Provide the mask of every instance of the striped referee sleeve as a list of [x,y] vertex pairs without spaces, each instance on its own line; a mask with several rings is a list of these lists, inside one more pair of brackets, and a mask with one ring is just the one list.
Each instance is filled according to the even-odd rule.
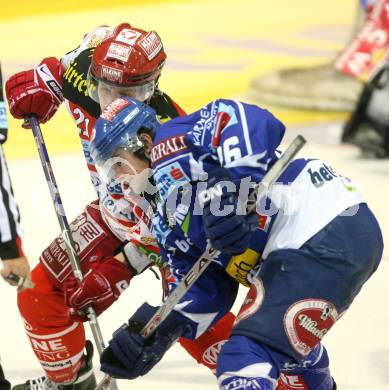
[[15,201],[11,182],[7,165],[5,159],[2,145],[0,145],[0,258],[3,260],[24,256],[21,243],[21,234],[19,210]]

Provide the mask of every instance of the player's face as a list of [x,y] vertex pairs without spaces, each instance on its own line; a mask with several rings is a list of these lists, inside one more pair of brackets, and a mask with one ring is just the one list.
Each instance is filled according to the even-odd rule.
[[99,82],[97,87],[97,91],[101,110],[102,111],[112,102],[116,99],[122,96],[124,96],[120,94],[120,89],[113,87],[101,82]]
[[113,164],[112,167],[114,174],[115,180],[119,181],[122,187],[123,193],[140,194],[144,192],[149,183],[148,179],[152,174],[151,170],[149,167],[149,163],[140,159],[131,152],[124,148],[119,148],[111,159]]
[[129,87],[125,87],[115,86],[99,81],[97,86],[97,90],[98,98],[101,110],[102,111],[112,102],[119,97],[123,97],[127,96],[143,102],[148,100],[153,95],[155,88],[155,82],[151,81],[145,84],[137,86]]

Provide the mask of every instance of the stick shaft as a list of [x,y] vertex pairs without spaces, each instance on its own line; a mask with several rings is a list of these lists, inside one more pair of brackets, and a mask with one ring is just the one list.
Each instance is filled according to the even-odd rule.
[[[39,124],[35,117],[29,117],[28,119],[31,125],[36,144],[45,176],[53,203],[55,211],[62,233],[73,272],[76,278],[81,282],[83,278],[83,274],[75,247],[70,228],[64,209],[62,201],[47,150]],[[101,329],[98,322],[96,314],[92,306],[86,308],[88,320],[95,343],[99,354],[101,355],[105,347]],[[117,389],[116,383],[112,382],[110,386],[113,390]]]

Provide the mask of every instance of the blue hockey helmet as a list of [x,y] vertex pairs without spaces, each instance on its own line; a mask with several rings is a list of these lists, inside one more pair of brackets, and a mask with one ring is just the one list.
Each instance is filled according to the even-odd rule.
[[160,124],[156,115],[156,111],[144,103],[129,97],[122,97],[113,101],[102,113],[98,120],[96,121],[91,139],[91,156],[94,161],[96,169],[100,176],[106,183],[110,183],[114,178],[112,175],[112,163],[108,162],[114,156],[116,151],[120,149],[125,149],[132,153],[142,152],[144,145],[139,136],[140,130],[146,130],[152,137]]

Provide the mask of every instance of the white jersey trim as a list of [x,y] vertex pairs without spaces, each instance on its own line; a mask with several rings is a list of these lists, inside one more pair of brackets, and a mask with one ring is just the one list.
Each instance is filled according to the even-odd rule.
[[251,145],[249,131],[248,127],[246,114],[243,105],[238,101],[234,100],[234,101],[237,105],[238,106],[241,118],[241,123],[242,125],[245,142],[247,149],[247,154],[252,156],[253,152],[252,147]]
[[73,331],[75,329],[80,325],[83,324],[79,322],[75,322],[73,325],[60,332],[52,334],[44,335],[40,335],[32,333],[26,330],[26,332],[30,337],[38,339],[43,339],[41,340],[47,339],[51,339],[55,337],[59,337],[69,333]]
[[[332,177],[330,180],[324,180],[320,186],[315,186],[310,178],[312,171],[316,174],[324,165],[323,161],[319,160],[312,160],[304,167],[294,181],[288,185],[278,186],[276,193],[270,195],[273,202],[282,205],[282,209],[287,210],[284,214],[281,210],[278,214],[271,229],[262,257],[265,259],[272,251],[284,249],[298,249],[307,241],[311,238],[335,218],[349,208],[365,202],[362,196],[348,179],[336,173]],[[353,210],[353,215],[358,210]]]

